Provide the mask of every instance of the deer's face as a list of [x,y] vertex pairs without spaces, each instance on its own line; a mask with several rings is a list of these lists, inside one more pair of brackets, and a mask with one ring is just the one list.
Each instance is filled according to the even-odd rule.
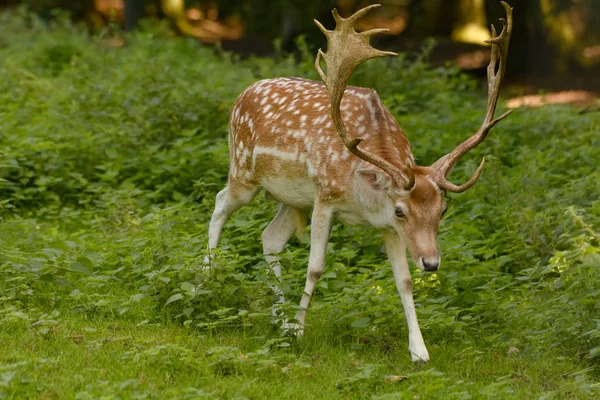
[[425,175],[415,173],[415,179],[416,185],[409,195],[399,195],[393,196],[394,206],[394,230],[402,237],[418,267],[425,271],[436,271],[440,264],[440,255],[437,243],[437,236],[440,221],[446,210],[447,206],[440,189]]
[[430,170],[425,167],[415,167],[413,170],[416,182],[414,188],[409,192],[395,188],[388,174],[371,169],[358,170],[357,175],[362,182],[367,194],[368,203],[373,212],[372,222],[376,221],[375,226],[386,227],[391,227],[400,235],[407,246],[417,266],[424,271],[436,271],[440,264],[440,256],[437,244],[437,235],[440,221],[447,207],[443,197],[443,192],[428,177]]

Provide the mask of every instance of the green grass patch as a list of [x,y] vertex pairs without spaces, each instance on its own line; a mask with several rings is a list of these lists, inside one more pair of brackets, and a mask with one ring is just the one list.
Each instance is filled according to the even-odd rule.
[[231,330],[206,335],[177,325],[146,324],[142,325],[121,321],[66,318],[56,313],[44,316],[44,322],[33,327],[25,321],[14,321],[4,326],[1,337],[7,350],[1,355],[3,396],[7,398],[214,398],[359,398],[372,397],[381,399],[448,398],[537,398],[543,395],[547,398],[588,398],[595,390],[587,380],[585,366],[571,362],[560,356],[531,357],[526,355],[486,348],[486,343],[441,343],[430,346],[433,359],[427,366],[415,367],[406,356],[404,343],[373,344],[348,352],[348,344],[323,330],[311,330],[301,342],[292,339],[245,335]]

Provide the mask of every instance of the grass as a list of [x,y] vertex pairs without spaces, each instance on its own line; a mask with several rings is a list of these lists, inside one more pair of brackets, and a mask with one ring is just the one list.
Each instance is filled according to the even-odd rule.
[[[325,326],[313,326],[302,341],[282,340],[265,347],[265,336],[240,335],[236,332],[205,334],[173,324],[139,324],[116,320],[92,320],[54,315],[49,329],[41,333],[22,321],[16,321],[4,326],[0,337],[5,350],[0,357],[5,398],[210,398],[214,397],[227,398],[365,398],[377,393],[376,398],[472,398],[539,398],[543,395],[556,398],[590,398],[592,391],[585,378],[585,366],[555,355],[534,359],[525,355],[486,348],[485,342],[457,343],[452,340],[431,344],[432,362],[418,368],[412,365],[402,343],[391,341],[385,345],[371,345],[350,352],[347,345],[328,333]],[[290,347],[281,348],[281,343],[290,343]]]
[[[452,173],[452,180],[462,181],[473,172],[482,155],[489,161],[476,187],[449,200],[449,210],[440,227],[439,244],[443,258],[442,269],[433,275],[413,270],[417,313],[432,360],[427,365],[413,366],[407,350],[407,331],[402,308],[377,231],[335,223],[327,254],[327,268],[311,304],[305,338],[283,337],[278,327],[283,315],[272,316],[272,292],[259,238],[276,206],[260,197],[227,222],[217,258],[218,267],[203,275],[199,267],[206,252],[206,232],[216,193],[225,184],[227,171],[227,123],[230,106],[245,87],[263,77],[298,76],[316,79],[312,51],[300,40],[298,57],[281,54],[272,59],[240,60],[186,39],[172,38],[165,27],[151,23],[126,38],[126,47],[112,47],[109,30],[90,35],[59,16],[48,25],[21,11],[0,16],[0,259],[0,398],[217,398],[530,399],[599,399],[600,313],[600,263],[598,183],[600,179],[600,114],[596,108],[581,110],[560,106],[516,110],[481,146],[462,160]],[[451,149],[478,126],[485,108],[484,89],[452,67],[430,68],[426,61],[430,43],[419,56],[369,62],[356,73],[354,84],[376,88],[409,137],[419,163],[426,165]],[[304,280],[309,245],[294,237],[282,255],[284,269],[285,315],[295,315]]]

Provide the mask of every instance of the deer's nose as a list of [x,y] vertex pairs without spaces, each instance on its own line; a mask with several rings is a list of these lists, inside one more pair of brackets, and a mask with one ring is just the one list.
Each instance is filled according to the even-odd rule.
[[422,258],[422,264],[424,268],[425,271],[429,271],[430,272],[435,271],[438,269],[439,265],[439,260],[435,259],[428,259]]

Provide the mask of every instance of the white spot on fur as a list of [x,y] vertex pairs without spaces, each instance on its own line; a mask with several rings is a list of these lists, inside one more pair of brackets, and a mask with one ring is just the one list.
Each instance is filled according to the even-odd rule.
[[255,146],[252,156],[252,168],[254,169],[256,162],[257,157],[264,154],[272,156],[282,160],[289,161],[298,161],[298,152],[286,152],[279,150],[275,148],[259,146]]
[[249,156],[250,154],[249,150],[245,148],[242,153],[238,161],[238,163],[240,166],[241,167],[245,164],[246,160]]
[[313,120],[313,125],[319,125],[323,123],[327,118],[327,115],[323,115],[319,117],[318,117]]
[[307,171],[310,177],[313,177],[317,175],[317,172],[311,162],[307,159],[306,162]]
[[302,137],[306,134],[306,130],[302,129],[298,129],[300,130],[291,130],[292,137],[297,138]]

